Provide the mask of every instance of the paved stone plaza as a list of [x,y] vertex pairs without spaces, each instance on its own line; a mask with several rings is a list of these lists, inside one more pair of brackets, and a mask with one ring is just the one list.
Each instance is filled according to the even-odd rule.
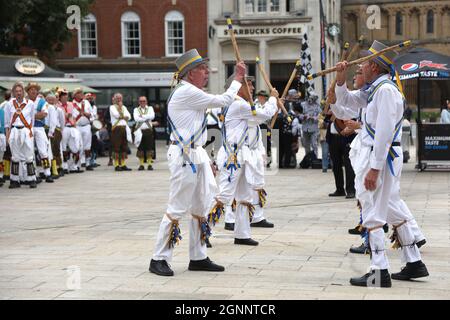
[[[223,220],[215,229],[211,241],[214,247],[208,251],[211,259],[227,267],[224,273],[188,272],[188,239],[187,218],[181,221],[183,240],[175,250],[173,265],[175,277],[159,277],[147,271],[158,227],[166,206],[169,171],[161,159],[165,159],[165,146],[160,146],[155,171],[137,172],[137,159],[132,157],[128,164],[135,169],[131,172],[113,172],[112,167],[106,166],[107,158],[100,158],[101,166],[93,172],[70,175],[58,180],[53,185],[42,183],[34,190],[24,187],[18,190],[9,190],[6,185],[0,189],[0,299],[450,299],[450,172],[416,172],[413,163],[406,164],[402,178],[402,195],[413,212],[427,239],[427,244],[420,250],[431,276],[415,282],[394,281],[391,289],[370,289],[349,286],[349,278],[366,273],[370,257],[348,253],[349,246],[361,244],[360,237],[347,234],[347,229],[355,226],[359,216],[354,200],[328,198],[328,193],[335,191],[332,171],[290,169],[267,175],[268,206],[266,210],[266,217],[275,223],[275,229],[252,228],[254,238],[261,243],[256,247],[237,246],[233,244],[233,233],[223,229]],[[400,271],[399,253],[389,249],[391,271]]]

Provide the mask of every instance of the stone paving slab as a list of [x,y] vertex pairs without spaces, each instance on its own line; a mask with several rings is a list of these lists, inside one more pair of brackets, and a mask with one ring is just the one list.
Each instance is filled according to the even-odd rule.
[[[227,270],[223,273],[189,272],[187,217],[181,220],[181,231],[186,236],[175,250],[172,265],[176,276],[172,278],[159,277],[148,272],[148,265],[153,249],[158,227],[166,206],[169,174],[164,159],[165,145],[158,145],[158,160],[153,171],[114,172],[104,158],[99,159],[100,166],[93,172],[69,175],[56,181],[53,185],[43,183],[34,190],[27,188],[8,190],[6,185],[0,189],[0,299],[251,299],[450,299],[450,172],[416,172],[413,162],[405,165],[402,177],[402,196],[412,211],[427,238],[427,244],[420,250],[431,276],[421,281],[404,282],[394,281],[391,289],[356,288],[349,285],[348,278],[366,273],[370,257],[348,253],[349,246],[361,244],[359,237],[346,234],[348,229],[355,226],[359,216],[354,200],[328,198],[328,193],[335,191],[332,172],[323,173],[319,170],[270,170],[267,177],[268,204],[264,215],[276,224],[274,229],[252,228],[253,237],[261,243],[257,248],[233,245],[233,233],[224,229],[223,220],[215,227],[211,241],[214,247],[207,252],[212,260],[224,265]],[[399,253],[389,248],[388,253],[392,271],[398,271],[401,266]],[[73,287],[73,267],[79,267],[80,285]],[[131,157],[129,167],[137,168],[138,162]]]

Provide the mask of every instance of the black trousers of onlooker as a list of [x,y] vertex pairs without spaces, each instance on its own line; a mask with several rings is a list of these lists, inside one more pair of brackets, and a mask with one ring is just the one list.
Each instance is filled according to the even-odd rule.
[[[340,135],[336,134],[330,134],[329,139],[329,149],[330,155],[333,165],[333,172],[335,180],[336,190],[337,192],[355,193],[355,185],[354,187],[355,174],[353,169],[349,158],[350,144],[354,137],[344,137]],[[345,168],[345,190],[344,187],[344,180],[343,165]]]
[[293,166],[291,166],[292,154],[293,156],[292,147],[293,134],[288,134],[280,133],[280,138],[279,145],[280,143],[279,162],[279,168],[293,168]]

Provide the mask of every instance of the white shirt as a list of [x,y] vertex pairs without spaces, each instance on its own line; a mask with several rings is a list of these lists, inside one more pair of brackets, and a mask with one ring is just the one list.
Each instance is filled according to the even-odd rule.
[[48,134],[49,136],[53,136],[55,130],[58,125],[59,127],[59,123],[57,107],[53,105],[47,103],[48,109],[48,115],[46,118],[46,124],[49,128],[49,132]]
[[[80,111],[82,112],[90,113],[92,116],[92,107],[89,102],[90,101],[84,100],[80,101],[82,102],[78,102],[75,100],[72,101],[73,106],[72,115],[75,120],[80,115]],[[82,126],[89,125],[90,123],[90,119],[83,115],[79,119],[76,123],[77,126]],[[80,110],[79,112],[78,110],[79,108]],[[84,107],[84,112],[83,110]]]
[[[376,132],[374,139],[370,137],[365,129],[361,131],[361,140],[363,145],[369,146],[373,146],[373,151],[371,155],[370,164],[371,168],[380,170],[385,166],[388,152],[393,141],[395,126],[403,118],[404,103],[403,98],[399,91],[392,85],[388,84],[383,84],[374,95],[372,100],[369,104],[367,101],[369,91],[382,81],[390,78],[389,75],[383,75],[374,81],[369,90],[365,91],[357,90],[353,91],[349,91],[344,83],[343,87],[338,85],[336,87],[337,104],[344,105],[356,111],[360,108],[366,108],[366,112],[365,119],[362,119],[365,124],[365,120]],[[395,141],[401,141],[401,129]]]
[[[173,93],[168,103],[168,116],[171,120],[184,141],[189,141],[192,135],[201,130],[204,121],[206,108],[222,108],[231,104],[242,84],[237,81],[233,81],[227,91],[221,95],[215,95],[207,93],[186,81],[182,80]],[[196,144],[197,146],[205,144],[207,139],[207,133],[206,130]],[[177,141],[173,132],[170,137],[172,141]]]
[[35,113],[35,104],[30,100],[24,98],[20,104],[14,97],[5,105],[5,128],[9,128],[13,126],[24,126],[19,116],[15,119],[14,123],[11,123],[13,116],[16,112],[14,105],[15,101],[20,106],[25,103],[25,107],[22,109],[22,113],[25,119],[30,126],[33,126]]
[[122,105],[122,109],[123,115],[127,120],[124,119],[120,119],[120,114],[117,105],[111,105],[109,109],[111,117],[111,122],[112,126],[127,126],[128,124],[128,120],[129,120],[131,119],[131,116],[126,106]]
[[155,118],[155,114],[154,110],[152,106],[145,106],[143,109],[140,105],[139,107],[136,107],[133,111],[133,117],[136,122],[136,128],[142,129],[143,130],[152,128],[152,126],[151,121]]
[[450,124],[450,111],[446,109],[443,109],[441,113],[440,123],[443,124]]
[[[34,101],[30,99],[34,104],[35,110],[35,117],[37,112],[42,112],[46,113],[46,116],[44,118],[38,119],[34,118],[33,125],[34,126],[36,125],[36,121],[38,121],[44,123],[44,125],[47,125],[48,121],[47,119],[48,117],[48,105],[44,98],[38,97],[34,100]],[[43,101],[43,105],[40,111],[38,111],[38,107],[41,102],[41,100]]]
[[256,117],[252,113],[251,108],[249,103],[241,97],[237,97],[233,103],[229,107],[227,114],[226,114],[224,123],[226,132],[226,137],[227,141],[230,146],[239,143],[247,127],[248,129],[248,139],[246,145],[253,149],[259,146],[259,142],[262,141],[260,134],[258,140],[256,139],[260,124],[272,118],[277,110],[277,102],[275,97],[271,97],[266,104],[264,108],[256,108]]

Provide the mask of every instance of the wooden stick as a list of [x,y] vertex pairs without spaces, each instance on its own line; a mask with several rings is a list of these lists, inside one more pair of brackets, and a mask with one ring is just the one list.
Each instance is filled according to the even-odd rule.
[[[285,99],[288,93],[288,91],[292,83],[297,75],[299,69],[301,65],[301,61],[299,60],[297,60],[296,64],[286,85],[283,92],[281,99]],[[278,116],[278,111],[272,118],[270,127],[273,129],[277,118]],[[290,118],[289,116],[288,120],[288,122]]]
[[[227,21],[228,27],[228,31],[230,35],[235,55],[237,62],[243,61],[240,54],[235,34],[233,29],[232,22],[230,18],[228,18]],[[248,97],[248,99],[247,100],[251,107],[251,111],[254,116],[256,116],[256,109],[254,104],[252,95],[251,95],[249,87],[248,88],[247,78],[248,77],[244,76],[244,81],[243,86]]]
[[[380,51],[365,57],[359,58],[359,59],[348,62],[348,66],[350,66],[363,63],[364,62],[370,60],[387,52],[390,51],[400,48],[406,47],[411,45],[411,41],[406,41],[399,44],[389,47],[386,48]],[[337,71],[337,66],[324,70],[312,75],[308,75],[308,80],[311,80],[318,77]]]
[[[259,69],[264,80],[270,91],[271,91],[274,89],[270,82],[270,81],[260,60],[259,57],[256,57],[256,63]],[[277,98],[277,104],[284,114],[284,115],[288,117],[288,121],[291,122],[290,119],[289,115],[283,104],[280,99],[281,98]]]

